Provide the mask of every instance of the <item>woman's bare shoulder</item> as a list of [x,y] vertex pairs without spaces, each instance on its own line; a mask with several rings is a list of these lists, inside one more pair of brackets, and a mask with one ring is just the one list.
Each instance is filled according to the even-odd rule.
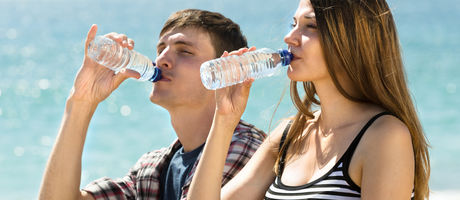
[[265,140],[267,140],[274,145],[279,146],[279,143],[281,139],[283,133],[286,129],[288,125],[294,121],[294,117],[289,117],[281,120],[281,122],[270,132],[268,138]]
[[411,137],[410,132],[408,128],[401,120],[396,117],[392,115],[384,115],[375,121],[368,129],[366,134],[371,141],[368,142],[376,142],[376,145],[380,144],[383,142],[389,142],[390,144],[394,143],[407,142],[411,142]]
[[[408,158],[413,157],[413,150],[411,134],[408,128],[401,120],[394,116],[390,115],[385,115],[376,120],[367,130],[360,143],[361,149],[359,152],[363,152],[365,160],[364,161],[384,163],[391,163],[394,161],[398,161],[400,157]],[[411,163],[413,159],[406,160]]]

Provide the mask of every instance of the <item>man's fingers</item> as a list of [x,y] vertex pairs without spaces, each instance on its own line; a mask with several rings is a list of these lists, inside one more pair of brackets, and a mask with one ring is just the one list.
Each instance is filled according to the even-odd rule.
[[131,50],[134,48],[134,41],[131,39],[127,37],[127,35],[114,32],[112,32],[110,33],[105,35],[105,37],[109,38],[116,42],[124,48],[127,48]]
[[87,50],[90,42],[93,41],[96,35],[97,31],[97,25],[95,24],[93,24],[87,34],[87,37],[85,43],[85,55],[87,52]]
[[118,73],[120,74],[127,78],[133,78],[138,79],[142,76],[139,73],[133,70],[127,69],[123,69]]
[[134,47],[134,40],[130,39],[129,37],[127,41],[128,41],[128,49],[132,50]]
[[117,42],[121,42],[128,37],[125,36],[127,35],[116,33],[117,32],[113,32],[109,33],[105,35],[104,36],[113,40]]
[[124,81],[129,78],[133,78],[138,79],[141,77],[139,73],[135,71],[127,69],[122,69],[116,74],[114,78],[114,84],[116,89],[123,81]]

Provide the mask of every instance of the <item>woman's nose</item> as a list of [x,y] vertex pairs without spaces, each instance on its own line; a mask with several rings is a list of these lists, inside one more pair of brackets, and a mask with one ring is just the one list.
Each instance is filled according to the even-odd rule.
[[300,43],[298,35],[298,31],[297,28],[294,27],[284,38],[284,42],[290,46],[298,46]]

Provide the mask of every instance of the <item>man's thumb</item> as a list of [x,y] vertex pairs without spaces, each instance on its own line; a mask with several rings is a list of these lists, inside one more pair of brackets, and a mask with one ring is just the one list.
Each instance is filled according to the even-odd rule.
[[129,78],[133,78],[138,79],[141,77],[139,73],[135,71],[127,69],[121,69],[115,76],[115,84],[117,88],[123,81],[124,81]]

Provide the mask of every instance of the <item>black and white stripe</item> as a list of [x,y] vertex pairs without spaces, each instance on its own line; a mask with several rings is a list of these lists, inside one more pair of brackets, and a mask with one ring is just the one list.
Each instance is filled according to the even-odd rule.
[[339,163],[338,167],[334,167],[331,171],[324,176],[317,180],[302,186],[288,186],[283,184],[278,176],[272,185],[271,185],[266,193],[265,199],[270,200],[276,200],[281,199],[285,200],[300,199],[330,199],[353,200],[359,200],[361,195],[360,196],[360,191],[353,187],[347,182],[342,169],[343,163]]
[[[384,115],[392,114],[388,112],[383,112],[378,114],[369,120],[349,146],[344,154],[329,172],[314,181],[301,186],[288,186],[283,184],[281,180],[281,175],[279,175],[276,178],[265,194],[265,200],[302,200],[306,199],[317,200],[324,200],[328,199],[339,200],[357,200],[361,199],[361,188],[353,182],[348,173],[350,162],[354,152],[362,136],[369,127],[375,120]],[[280,174],[282,174],[284,167],[284,160],[286,156],[286,151],[284,151],[281,157],[279,164]],[[284,142],[291,123],[289,123],[285,130],[281,139],[279,148],[280,150]],[[411,199],[414,199],[414,192],[413,190]]]

